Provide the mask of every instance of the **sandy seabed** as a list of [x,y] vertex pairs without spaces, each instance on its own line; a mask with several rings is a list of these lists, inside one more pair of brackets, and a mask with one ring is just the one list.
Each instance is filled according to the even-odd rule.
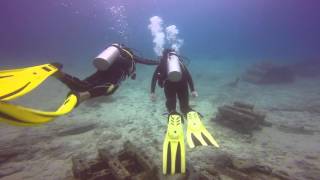
[[[187,162],[197,169],[210,165],[210,158],[220,153],[227,153],[235,157],[247,159],[253,159],[261,164],[286,172],[292,177],[299,179],[309,179],[320,177],[320,78],[299,78],[294,83],[278,85],[255,85],[240,81],[237,87],[231,87],[227,85],[242,73],[247,66],[236,62],[206,61],[201,64],[191,64],[190,70],[200,97],[190,100],[192,107],[204,116],[203,121],[207,128],[219,142],[221,148],[203,147],[192,149],[187,148]],[[161,167],[162,144],[166,129],[167,117],[163,115],[166,111],[163,90],[157,87],[157,102],[150,102],[149,93],[150,82],[154,67],[139,67],[136,81],[126,80],[114,95],[90,100],[83,103],[68,115],[61,117],[50,123],[36,127],[16,127],[0,124],[0,177],[5,180],[22,179],[27,180],[48,179],[46,180],[73,179],[71,157],[80,153],[96,157],[98,147],[107,148],[111,151],[116,152],[120,150],[124,142],[129,140],[135,145],[147,152],[157,166]],[[259,131],[255,131],[252,136],[243,135],[218,124],[213,120],[219,106],[230,104],[235,101],[241,101],[253,104],[258,109],[267,114],[266,120],[272,123],[272,127],[264,127]],[[38,89],[15,103],[43,109],[53,109],[59,105],[68,92],[67,88],[55,79],[50,79]],[[298,132],[280,129],[280,127],[302,127],[314,133],[311,134]],[[85,131],[72,134],[63,134],[69,130],[76,127],[84,128]]]

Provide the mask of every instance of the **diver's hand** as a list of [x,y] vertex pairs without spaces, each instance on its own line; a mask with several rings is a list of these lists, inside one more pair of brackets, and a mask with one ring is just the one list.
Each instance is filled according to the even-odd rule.
[[191,94],[191,96],[195,98],[196,97],[198,97],[198,93],[196,91],[192,91]]
[[152,102],[156,101],[156,94],[155,93],[151,93],[150,96],[151,101],[154,101]]

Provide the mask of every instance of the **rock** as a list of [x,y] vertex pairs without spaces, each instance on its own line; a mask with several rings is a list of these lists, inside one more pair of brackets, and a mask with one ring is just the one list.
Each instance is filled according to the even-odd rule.
[[249,168],[248,170],[252,172],[252,171],[255,172],[259,172],[264,174],[268,174],[268,175],[272,173],[272,171],[273,171],[271,167],[261,165],[255,164],[255,165]]
[[21,166],[11,166],[9,167],[1,168],[0,171],[0,178],[4,178],[3,177],[7,176],[20,172],[25,168]]
[[291,71],[293,71],[297,76],[306,77],[318,77],[320,74],[320,70],[319,72],[320,66],[319,59],[309,59],[311,60],[307,60],[301,61],[290,66]]
[[210,161],[214,162],[214,166],[218,168],[231,167],[233,166],[233,158],[230,154],[224,153],[220,153],[213,157],[210,157]]
[[308,159],[313,160],[317,160],[319,157],[315,155],[306,155],[305,158]]
[[263,121],[262,125],[268,127],[272,127],[272,123],[267,121]]
[[221,180],[220,176],[217,174],[213,174],[209,173],[206,171],[201,171],[200,175],[199,180]]
[[59,136],[65,136],[76,135],[80,134],[85,133],[94,129],[98,126],[97,125],[96,123],[92,123],[88,122],[90,123],[82,123],[76,124],[73,126],[60,130],[57,134]]
[[317,170],[308,170],[304,172],[303,173],[303,177],[304,177],[309,180],[318,180],[320,176],[320,172],[319,169]]
[[0,164],[4,163],[15,157],[16,157],[20,154],[23,153],[22,149],[13,149],[5,148],[3,149],[4,148],[0,149]]
[[254,110],[254,106],[253,105],[241,102],[235,102],[232,106],[228,105],[223,105],[225,106],[218,107],[218,111],[217,115],[215,119],[217,122],[223,125],[242,133],[246,133],[251,134],[252,131],[261,129],[261,127],[266,125],[269,126],[272,124],[265,121],[266,114],[262,113]]
[[186,168],[186,174],[189,180],[190,179],[200,179],[201,173],[201,171],[191,164],[189,160],[188,162],[187,160],[186,165],[187,163]]
[[40,148],[29,145],[19,146],[9,145],[11,146],[2,147],[0,150],[0,164],[5,163],[9,161],[19,161],[28,160],[32,159],[35,155],[40,149]]
[[[241,159],[233,157],[229,154],[225,153],[221,153],[215,156],[207,158],[211,163],[205,166],[198,170],[200,173],[199,177],[193,179],[214,180],[226,179],[253,180],[251,179],[268,180],[270,179],[275,180],[293,180],[294,178],[288,175],[288,173],[274,169],[268,166],[259,164],[256,159]],[[315,177],[313,175],[308,177]],[[197,174],[194,171],[193,174]]]
[[293,180],[293,178],[289,176],[289,174],[283,171],[280,171],[276,170],[272,172],[272,175],[275,177],[279,178],[281,180]]
[[242,102],[236,101],[234,103],[235,108],[236,107],[247,109],[252,111],[254,109],[254,105]]
[[122,151],[117,153],[110,153],[109,148],[98,149],[98,158],[90,159],[85,156],[86,155],[80,154],[72,158],[73,166],[73,173],[74,177],[80,179],[84,180],[103,179],[113,179],[117,180],[132,179],[147,180],[152,179],[156,179],[159,177],[155,176],[157,169],[153,164],[153,160],[146,156],[146,154],[129,142],[125,142],[124,146]]
[[256,162],[252,160],[244,159],[234,159],[232,163],[234,168],[241,170],[247,171],[247,170],[251,169],[256,166]]
[[73,166],[72,169],[74,177],[80,179],[80,180],[93,179],[97,177],[108,179],[114,179],[114,177],[111,172],[112,171],[108,170],[108,165],[105,163],[96,159],[91,159],[87,158],[84,154],[79,154],[79,155],[72,157],[72,162]]
[[243,74],[242,79],[245,81],[256,84],[273,84],[286,83],[290,83],[294,81],[295,77],[295,75],[289,66],[285,66],[277,65],[270,63],[260,63],[252,66],[248,68],[246,72]]
[[239,180],[249,180],[253,178],[250,178],[250,175],[248,175],[245,173],[241,171],[236,170],[231,168],[227,168],[225,169],[223,174],[228,176],[234,179]]
[[309,135],[313,135],[316,131],[306,128],[303,126],[285,125],[281,125],[277,127],[278,129],[279,130],[283,132],[289,133],[300,134]]

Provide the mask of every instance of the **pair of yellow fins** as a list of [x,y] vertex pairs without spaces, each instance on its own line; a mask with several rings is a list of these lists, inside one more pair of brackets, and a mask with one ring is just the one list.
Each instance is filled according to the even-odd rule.
[[76,105],[78,100],[74,94],[70,94],[63,103],[56,111],[50,112],[38,110],[33,109],[17,105],[10,103],[10,101],[18,98],[25,95],[30,92],[36,88],[48,78],[58,71],[60,70],[51,64],[44,64],[41,65],[30,67],[11,70],[6,70],[0,71],[0,121],[5,122],[12,125],[24,126],[28,126],[37,125],[45,123],[52,121],[56,117],[64,115],[72,111]]
[[[170,113],[168,119],[168,126],[163,145],[163,174],[170,174],[172,175],[180,173],[182,174],[186,172],[186,162],[184,138],[183,126],[182,117],[179,113]],[[206,146],[211,145],[219,148],[218,144],[211,134],[209,133],[201,121],[200,114],[195,111],[191,111],[186,114],[188,123],[187,128],[187,142],[190,148],[193,148],[197,146]]]

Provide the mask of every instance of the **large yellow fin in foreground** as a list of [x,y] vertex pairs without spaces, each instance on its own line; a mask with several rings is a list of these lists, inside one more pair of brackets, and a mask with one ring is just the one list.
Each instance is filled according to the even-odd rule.
[[72,111],[77,104],[78,100],[76,96],[74,94],[70,94],[64,102],[57,110],[53,112],[49,112],[37,110],[21,106],[11,104],[7,102],[0,101],[0,121],[13,125],[20,126],[29,126],[42,124],[47,123],[51,121],[55,118],[66,114]]
[[54,66],[50,64],[43,64],[43,65],[11,70],[6,70],[0,71],[0,101],[7,101],[15,99],[28,93],[33,90],[37,87],[50,76],[59,70]]
[[217,142],[213,137],[208,131],[205,127],[201,121],[199,113],[194,111],[191,111],[187,113],[187,119],[188,123],[187,128],[187,142],[190,148],[193,148],[197,146],[205,146],[212,145],[218,148],[219,148],[219,144]]
[[172,175],[180,173],[185,173],[186,171],[186,162],[185,151],[184,135],[183,130],[182,117],[180,114],[176,113],[171,113],[168,118],[168,126],[163,145],[163,174],[170,174]]

